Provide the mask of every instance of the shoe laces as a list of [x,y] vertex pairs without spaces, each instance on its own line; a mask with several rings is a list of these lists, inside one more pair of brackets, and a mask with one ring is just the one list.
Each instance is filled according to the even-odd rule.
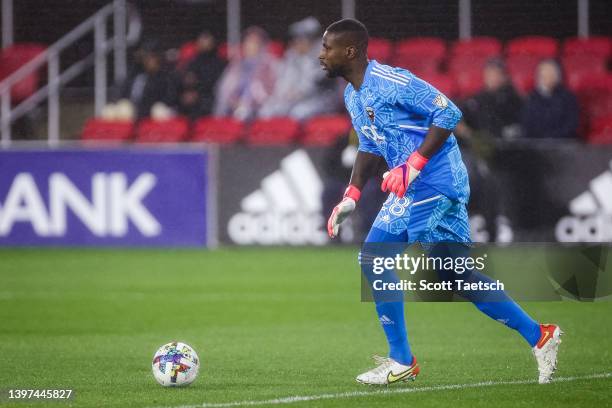
[[372,370],[373,373],[378,375],[379,374],[383,374],[390,369],[390,366],[395,362],[391,359],[387,357],[377,356],[379,355],[374,355],[373,358],[377,367]]

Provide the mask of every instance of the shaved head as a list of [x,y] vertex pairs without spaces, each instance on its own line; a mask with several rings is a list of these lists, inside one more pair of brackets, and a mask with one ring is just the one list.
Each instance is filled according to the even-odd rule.
[[334,34],[340,43],[347,47],[351,46],[355,47],[359,54],[366,56],[369,37],[367,29],[362,23],[354,19],[342,19],[331,24],[326,30],[327,33]]
[[365,26],[359,21],[352,19],[344,19],[331,24],[326,30],[323,36],[322,50],[319,56],[321,64],[326,71],[329,77],[335,77],[339,76],[346,77],[349,73],[354,71],[355,66],[363,66],[367,65],[368,32]]

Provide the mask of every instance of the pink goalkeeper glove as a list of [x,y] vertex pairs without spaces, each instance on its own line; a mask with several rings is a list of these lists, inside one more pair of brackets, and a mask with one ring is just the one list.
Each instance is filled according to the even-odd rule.
[[331,215],[328,220],[327,227],[329,237],[334,239],[338,234],[340,225],[354,210],[356,206],[356,202],[359,200],[361,192],[358,188],[350,184],[345,191],[342,201],[334,207]]
[[429,160],[416,151],[415,151],[408,158],[407,162],[394,168],[383,175],[383,181],[381,185],[382,192],[393,192],[397,197],[402,198],[410,185],[419,174],[422,169]]

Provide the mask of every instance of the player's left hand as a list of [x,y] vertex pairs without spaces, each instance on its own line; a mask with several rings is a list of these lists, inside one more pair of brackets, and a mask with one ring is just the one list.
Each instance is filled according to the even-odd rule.
[[411,154],[406,163],[400,165],[387,172],[384,173],[381,188],[383,192],[390,192],[395,194],[398,198],[402,198],[405,194],[409,186],[420,173],[422,169],[429,160],[416,151]]

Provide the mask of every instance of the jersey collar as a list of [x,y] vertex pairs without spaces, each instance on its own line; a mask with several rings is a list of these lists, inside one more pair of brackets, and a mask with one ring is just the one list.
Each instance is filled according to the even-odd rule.
[[364,78],[360,88],[356,90],[358,92],[364,89],[368,86],[370,80],[371,74],[371,70],[372,70],[374,66],[378,64],[377,61],[373,60],[369,60],[368,65],[364,74]]

